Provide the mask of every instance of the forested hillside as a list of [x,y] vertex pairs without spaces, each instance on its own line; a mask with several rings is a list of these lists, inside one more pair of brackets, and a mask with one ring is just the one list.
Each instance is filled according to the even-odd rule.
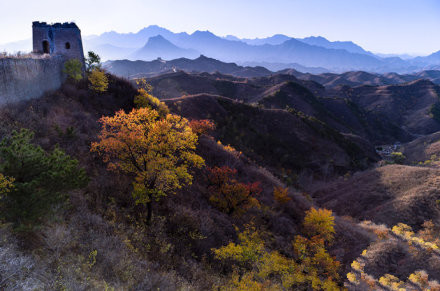
[[437,291],[439,230],[438,163],[435,134],[416,138],[420,133],[437,131],[438,124],[433,107],[437,102],[438,87],[429,81],[418,81],[399,85],[332,88],[284,74],[254,78],[241,78],[219,74],[177,72],[131,82],[102,71],[97,56],[90,54],[86,76],[71,73],[62,88],[40,98],[7,105],[0,109],[0,206],[1,210],[0,285],[2,289],[87,290],[344,290],[412,288]]

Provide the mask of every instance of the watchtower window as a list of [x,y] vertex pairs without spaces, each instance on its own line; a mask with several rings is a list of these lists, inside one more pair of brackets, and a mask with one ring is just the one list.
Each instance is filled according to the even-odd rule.
[[49,54],[50,53],[50,49],[49,42],[46,40],[42,42],[43,47],[43,51],[45,54]]
[[71,47],[70,43],[68,41],[67,43],[66,41],[65,46],[66,49],[70,49]]

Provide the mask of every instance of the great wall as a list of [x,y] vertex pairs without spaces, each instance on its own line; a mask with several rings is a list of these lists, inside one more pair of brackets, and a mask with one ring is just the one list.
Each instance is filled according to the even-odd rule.
[[63,73],[64,63],[70,59],[79,59],[84,65],[84,57],[80,29],[73,23],[64,23],[48,24],[44,22],[33,22],[33,52],[25,56],[0,56],[0,105],[39,97],[48,91],[55,90],[61,86],[67,76]]

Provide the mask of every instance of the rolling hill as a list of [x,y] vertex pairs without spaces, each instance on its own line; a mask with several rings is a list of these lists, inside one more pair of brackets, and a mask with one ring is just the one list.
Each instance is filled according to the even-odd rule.
[[[217,72],[234,76],[247,78],[268,76],[278,74],[286,74],[294,76],[298,79],[317,82],[329,88],[341,86],[349,86],[351,87],[365,85],[377,86],[384,85],[396,85],[417,80],[424,79],[429,80],[436,84],[440,84],[440,70],[428,70],[410,74],[384,73],[386,74],[370,73],[363,71],[351,71],[339,74],[331,73],[320,73],[322,70],[318,68],[307,68],[301,67],[297,69],[312,70],[316,70],[318,74],[304,73],[294,69],[285,69],[278,71],[271,71],[262,66],[241,66],[234,63],[227,63],[202,55],[196,59],[181,58],[167,61],[163,60],[143,61],[131,61],[127,60],[109,61],[104,63],[104,68],[113,74],[124,77],[132,78],[149,77],[179,70],[192,73],[203,73],[201,72],[213,73]],[[267,66],[267,63],[262,64]]]
[[[368,151],[362,140],[355,139],[348,135],[342,135],[316,120],[303,115],[280,110],[261,109],[226,98],[214,95],[200,94],[165,100],[167,104],[174,111],[190,119],[202,119],[211,118],[216,122],[218,137],[223,143],[231,145],[238,150],[243,152],[252,159],[271,169],[284,168],[289,172],[304,175],[311,174],[321,176],[329,176],[343,173],[352,169],[366,167],[377,159],[376,153],[372,150]],[[330,150],[333,154],[331,160],[326,153]]]
[[359,135],[375,144],[392,143],[396,141],[406,142],[421,134],[428,134],[440,130],[440,122],[433,116],[434,109],[439,100],[439,86],[427,80],[420,80],[397,85],[377,86],[368,85],[352,87],[347,86],[325,87],[314,81],[298,79],[292,75],[278,74],[267,76],[251,78],[240,78],[229,75],[201,73],[172,72],[146,79],[154,88],[153,94],[161,99],[176,98],[185,95],[191,95],[204,93],[218,95],[249,103],[253,103],[271,109],[283,109],[290,108],[318,119],[342,133]]
[[113,74],[125,77],[134,78],[149,77],[179,70],[190,72],[204,72],[213,73],[218,72],[222,74],[226,74],[241,77],[256,77],[270,75],[273,73],[272,72],[262,67],[247,67],[239,66],[234,63],[225,63],[202,55],[195,59],[181,58],[169,61],[159,59],[148,62],[146,61],[131,61],[127,60],[111,61],[104,63],[104,68]]

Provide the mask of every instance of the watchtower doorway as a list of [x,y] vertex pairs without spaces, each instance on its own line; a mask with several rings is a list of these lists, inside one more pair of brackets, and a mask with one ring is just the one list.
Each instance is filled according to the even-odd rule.
[[43,47],[43,53],[48,54],[50,53],[50,46],[48,41],[46,40],[45,39],[42,43]]

